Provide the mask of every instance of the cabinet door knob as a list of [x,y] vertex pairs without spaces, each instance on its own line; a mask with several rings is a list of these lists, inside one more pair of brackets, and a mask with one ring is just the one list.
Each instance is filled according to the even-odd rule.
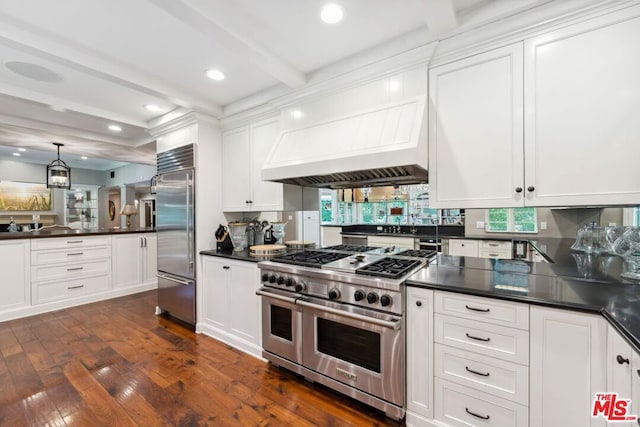
[[529,186],[527,189],[527,191],[532,192],[536,189],[535,188],[534,186]]
[[231,268],[228,266],[223,266],[223,269],[227,270]]
[[422,306],[422,302],[420,301],[416,301],[416,306],[420,307]]
[[523,188],[521,187],[516,187],[515,189],[516,193],[521,193],[523,190]]
[[617,355],[616,358],[617,363],[622,365],[623,364],[629,364],[629,359],[622,356],[621,355]]

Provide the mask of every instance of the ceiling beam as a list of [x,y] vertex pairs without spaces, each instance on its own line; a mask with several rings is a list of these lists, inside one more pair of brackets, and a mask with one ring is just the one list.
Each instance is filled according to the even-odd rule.
[[[232,25],[233,20],[223,13],[217,13],[216,15],[208,14],[188,4],[183,0],[147,0],[199,33],[220,44],[228,46],[240,56],[248,57],[257,66],[279,81],[292,88],[303,86],[306,82],[306,77],[304,73],[286,62],[248,35],[240,32]],[[219,12],[225,9],[225,3],[229,0],[221,1],[211,0],[216,5],[215,10]]]
[[458,24],[455,7],[454,8],[453,0],[426,0],[424,3],[427,9],[426,19],[428,28],[431,35],[435,36],[446,33],[457,28]]

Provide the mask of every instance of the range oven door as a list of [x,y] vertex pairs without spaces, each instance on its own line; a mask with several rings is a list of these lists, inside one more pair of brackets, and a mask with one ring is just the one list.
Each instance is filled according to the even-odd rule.
[[264,351],[298,364],[302,364],[302,308],[295,304],[296,298],[300,295],[284,292],[274,289],[262,287],[256,293],[261,296],[262,304],[262,343]]
[[297,304],[304,307],[303,320],[303,361],[304,366],[333,379],[399,406],[404,406],[405,396],[405,387],[404,326],[402,317],[387,315],[373,311],[312,298],[304,297],[297,300]]

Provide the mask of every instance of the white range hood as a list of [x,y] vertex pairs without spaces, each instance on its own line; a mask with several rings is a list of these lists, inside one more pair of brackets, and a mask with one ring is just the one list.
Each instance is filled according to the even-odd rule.
[[426,97],[414,98],[337,118],[305,127],[284,131],[269,154],[263,166],[262,173],[263,180],[303,186],[335,188],[351,188],[363,186],[399,185],[427,182],[428,151]]

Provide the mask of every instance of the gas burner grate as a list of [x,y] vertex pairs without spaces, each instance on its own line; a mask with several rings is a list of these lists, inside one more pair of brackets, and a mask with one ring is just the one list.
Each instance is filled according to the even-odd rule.
[[326,264],[350,256],[349,254],[332,252],[308,251],[300,251],[271,258],[271,261],[275,262],[319,268],[324,264]]
[[361,245],[353,245],[341,244],[323,248],[323,249],[339,251],[350,252],[354,252],[361,253],[368,252],[380,249],[380,247],[373,247]]
[[380,260],[357,269],[356,270],[356,274],[368,275],[396,279],[401,277],[420,265],[423,263],[419,260],[412,260],[400,258],[388,257]]

